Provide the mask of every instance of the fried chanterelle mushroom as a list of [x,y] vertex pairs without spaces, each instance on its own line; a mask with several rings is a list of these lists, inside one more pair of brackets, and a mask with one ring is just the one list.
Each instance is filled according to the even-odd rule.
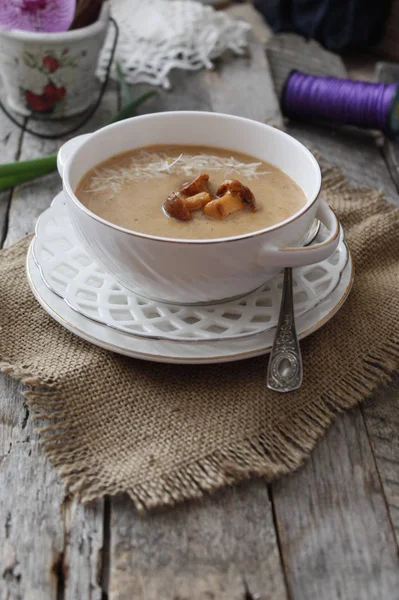
[[165,212],[170,216],[183,221],[187,221],[192,219],[191,212],[202,208],[213,199],[208,188],[209,175],[205,174],[201,174],[192,181],[183,185],[179,192],[174,192],[169,195],[163,205]]
[[170,216],[179,220],[184,221],[188,221],[192,219],[191,213],[185,203],[185,199],[180,196],[177,192],[172,192],[174,193],[169,194],[163,205],[165,212]]
[[186,196],[192,196],[201,192],[209,191],[208,186],[209,178],[209,174],[203,173],[198,176],[190,182],[184,184],[179,191],[182,194]]
[[217,198],[207,203],[203,208],[203,212],[206,216],[217,219],[222,219],[234,212],[247,208],[252,212],[256,212],[257,208],[255,202],[255,198],[250,189],[237,180],[227,180],[217,189]]

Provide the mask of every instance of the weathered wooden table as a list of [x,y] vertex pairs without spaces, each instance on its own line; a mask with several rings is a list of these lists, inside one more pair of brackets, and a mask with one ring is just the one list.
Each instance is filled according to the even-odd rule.
[[[193,503],[143,518],[136,514],[128,497],[107,498],[85,507],[76,503],[65,491],[59,478],[40,449],[29,409],[23,402],[21,386],[3,374],[0,379],[0,600],[339,600],[394,600],[399,598],[399,448],[398,383],[382,390],[356,410],[340,415],[301,470],[269,486],[260,480],[222,492],[197,504]],[[239,5],[231,10],[255,22],[249,57],[221,61],[213,72],[174,73],[172,92],[162,92],[145,106],[145,111],[179,109],[206,109],[236,114],[283,126],[263,46],[269,32],[250,7]],[[290,123],[286,129],[341,168],[357,184],[384,189],[388,198],[397,199],[397,152],[391,144],[380,148],[375,138],[369,133]],[[55,174],[0,195],[0,243],[6,247],[33,230],[36,218],[49,204],[62,185]],[[60,143],[38,140],[17,129],[0,115],[1,162],[42,156],[56,150]],[[97,128],[116,111],[118,100],[116,89],[110,88],[98,114],[87,129]],[[310,52],[315,61],[329,61],[315,46]],[[346,72],[339,59],[333,60],[335,70]]]

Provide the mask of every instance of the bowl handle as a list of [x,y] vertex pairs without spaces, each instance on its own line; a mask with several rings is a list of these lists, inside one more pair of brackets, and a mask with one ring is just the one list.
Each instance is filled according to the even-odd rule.
[[269,246],[264,246],[258,259],[258,263],[263,264],[268,267],[295,267],[308,265],[320,262],[330,257],[334,252],[339,244],[340,232],[339,222],[334,212],[325,201],[321,199],[316,212],[316,217],[325,225],[329,232],[327,238],[322,242],[311,245],[307,247],[286,247],[280,248]]
[[71,139],[62,145],[58,152],[57,157],[57,167],[59,174],[62,179],[63,176],[63,171],[65,164],[71,153],[80,147],[80,145],[92,134],[82,134]]

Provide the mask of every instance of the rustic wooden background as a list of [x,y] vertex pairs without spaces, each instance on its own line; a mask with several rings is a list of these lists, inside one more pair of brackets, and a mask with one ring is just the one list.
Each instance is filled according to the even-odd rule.
[[[34,434],[32,416],[23,399],[21,386],[3,374],[0,381],[0,599],[5,600],[392,600],[399,598],[399,411],[398,377],[391,386],[380,390],[357,409],[340,415],[300,471],[271,485],[257,481],[216,494],[202,502],[187,504],[143,518],[136,514],[128,497],[106,498],[85,507],[73,501],[40,448],[38,436]],[[250,6],[239,5],[229,10],[253,23],[254,28],[248,57],[221,59],[213,72],[173,73],[173,92],[160,91],[158,97],[148,102],[143,111],[178,109],[215,110],[244,116],[282,127],[341,168],[357,184],[383,189],[390,200],[398,201],[398,147],[367,132],[316,125],[283,122],[274,90],[264,44],[271,34]],[[0,244],[6,247],[33,230],[36,219],[62,187],[56,174],[0,194]],[[307,64],[345,76],[346,70],[341,60],[322,51],[317,45],[289,36],[276,41],[268,53],[276,73],[282,63],[302,53]],[[59,148],[60,142],[40,141],[14,127],[0,114],[1,162],[43,156]],[[117,110],[118,93],[111,85],[100,110],[86,130],[92,130],[108,120]],[[382,79],[392,77],[392,70],[383,66],[377,72]],[[352,64],[351,75],[358,75]],[[147,86],[137,86],[137,93]]]

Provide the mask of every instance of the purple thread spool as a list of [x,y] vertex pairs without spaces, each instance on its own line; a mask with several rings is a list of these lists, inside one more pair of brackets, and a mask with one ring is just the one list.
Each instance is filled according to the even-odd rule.
[[302,73],[294,70],[289,76],[284,87],[282,98],[283,110],[286,116],[327,121],[343,125],[354,125],[362,128],[379,130],[391,137],[395,137],[399,132],[399,84],[372,83],[331,77],[319,77]]

